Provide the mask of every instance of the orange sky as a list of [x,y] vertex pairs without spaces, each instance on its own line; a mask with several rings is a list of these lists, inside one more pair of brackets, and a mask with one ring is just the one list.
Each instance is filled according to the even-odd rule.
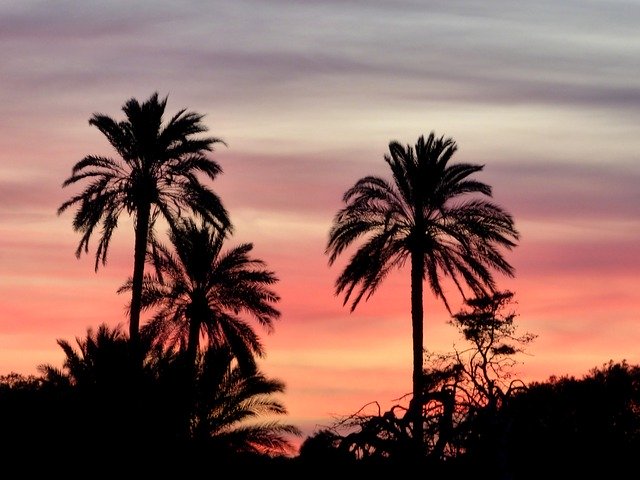
[[[3,48],[0,131],[0,373],[34,373],[38,364],[62,362],[56,338],[72,339],[101,323],[125,324],[125,298],[114,293],[131,272],[133,235],[130,220],[122,221],[111,248],[108,265],[94,274],[92,257],[74,258],[78,237],[71,229],[71,213],[58,217],[55,210],[73,191],[60,188],[72,165],[86,154],[112,154],[105,139],[86,122],[94,111],[121,118],[120,106],[131,96],[144,99],[155,91],[167,96],[170,114],[184,107],[203,113],[212,134],[228,142],[213,154],[225,173],[212,184],[229,210],[236,230],[229,245],[248,241],[279,278],[282,317],[271,336],[262,333],[268,353],[262,369],[285,382],[289,420],[308,433],[375,400],[385,404],[410,391],[411,359],[408,270],[389,277],[373,299],[351,314],[332,293],[338,267],[329,268],[324,250],[333,214],[340,206],[342,192],[366,174],[387,175],[383,158],[390,140],[410,143],[433,130],[459,142],[455,160],[485,164],[478,178],[494,186],[494,199],[514,215],[523,240],[507,257],[516,268],[516,279],[499,279],[499,286],[516,291],[520,330],[538,335],[520,369],[524,378],[542,380],[553,374],[581,374],[611,359],[639,363],[640,325],[640,162],[639,6],[623,2],[545,2],[527,7],[504,1],[485,6],[472,2],[409,2],[400,10],[394,1],[359,2],[215,1],[202,5],[186,2],[179,9],[171,3],[112,2],[97,9],[86,4],[64,10],[65,2],[8,1],[0,5],[0,39]],[[442,305],[426,297],[425,345],[431,350],[448,352],[459,339]]]

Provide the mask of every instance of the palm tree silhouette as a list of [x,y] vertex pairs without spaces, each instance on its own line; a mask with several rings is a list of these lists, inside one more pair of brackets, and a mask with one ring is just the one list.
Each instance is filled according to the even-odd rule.
[[[263,356],[264,348],[258,336],[244,315],[248,316],[267,329],[268,333],[273,332],[273,322],[280,317],[280,313],[274,306],[280,298],[270,287],[278,281],[274,273],[266,269],[263,261],[249,256],[254,246],[247,242],[223,252],[228,229],[219,230],[204,223],[199,226],[191,219],[183,219],[168,233],[173,249],[156,242],[149,256],[156,267],[156,276],[145,275],[142,304],[143,308],[159,307],[158,311],[143,330],[161,343],[176,347],[185,348],[187,360],[190,369],[195,365],[201,337],[205,338],[209,346],[216,347],[228,346],[242,367],[253,365],[254,356]],[[119,291],[129,290],[132,284],[129,280]]]
[[88,252],[90,239],[98,226],[101,231],[95,257],[96,272],[100,263],[106,264],[109,244],[121,214],[125,211],[135,219],[135,239],[129,326],[129,338],[135,349],[139,341],[141,300],[146,252],[157,218],[162,216],[172,227],[185,209],[191,211],[221,228],[231,228],[228,214],[219,197],[199,179],[198,174],[202,174],[212,180],[222,171],[218,163],[206,156],[216,143],[224,143],[220,139],[211,137],[197,138],[193,136],[207,131],[202,115],[182,109],[165,123],[163,119],[168,98],[160,99],[156,93],[142,103],[132,97],[121,107],[127,119],[118,122],[107,115],[95,113],[88,122],[103,133],[120,158],[113,158],[97,155],[87,155],[73,166],[71,176],[64,181],[63,188],[81,181],[89,182],[83,191],[62,204],[58,210],[58,214],[77,204],[73,225],[74,230],[83,233],[76,251],[76,257]]
[[[109,441],[120,439],[135,445],[148,435],[149,428],[157,423],[149,407],[148,399],[153,397],[148,390],[148,382],[140,380],[148,377],[149,367],[143,362],[142,375],[131,368],[132,351],[126,334],[118,327],[113,329],[102,323],[96,330],[88,327],[86,337],[76,337],[76,347],[66,340],[58,339],[57,342],[65,354],[62,369],[46,363],[38,367],[47,385],[56,388],[73,402],[73,414],[67,420],[67,431],[61,432],[61,437],[72,439],[83,438],[88,442]],[[145,357],[148,350],[146,345],[141,345],[140,349]]]
[[423,281],[427,279],[432,292],[450,310],[442,284],[443,277],[450,278],[464,298],[467,287],[476,295],[496,291],[492,268],[511,277],[515,271],[504,258],[501,248],[512,249],[519,237],[512,217],[499,206],[485,199],[492,194],[491,186],[471,178],[473,174],[482,170],[483,165],[449,163],[458,146],[452,138],[436,137],[433,132],[426,139],[420,135],[414,148],[391,142],[384,158],[391,169],[394,183],[377,176],[364,176],[345,192],[343,200],[346,205],[335,214],[326,249],[330,266],[350,246],[359,240],[363,240],[335,282],[336,295],[344,294],[344,305],[351,301],[351,312],[363,298],[369,299],[393,268],[402,267],[409,259],[411,266],[411,308],[413,363],[411,411],[416,448],[422,445],[423,429],[421,404],[423,356]]
[[57,343],[64,352],[65,357],[62,370],[48,364],[41,365],[39,369],[50,383],[73,385],[85,388],[105,387],[105,390],[112,388],[115,383],[123,382],[123,375],[128,371],[129,363],[127,359],[130,353],[125,335],[120,328],[111,328],[104,324],[100,324],[97,330],[89,327],[85,338],[76,337],[77,349],[69,342],[63,339],[58,339]]
[[[287,414],[286,407],[273,396],[284,391],[286,386],[280,380],[267,378],[253,362],[248,369],[241,370],[228,346],[210,347],[198,355],[196,381],[197,394],[194,413],[191,424],[191,438],[215,452],[223,458],[228,455],[242,453],[271,455],[291,453],[294,448],[288,436],[300,436],[301,432],[296,426],[272,419]],[[261,421],[265,417],[272,417]]]
[[[294,448],[288,436],[301,436],[298,427],[273,419],[287,414],[286,407],[273,395],[285,392],[285,385],[281,381],[268,378],[259,371],[255,362],[250,360],[242,371],[228,345],[216,345],[198,353],[190,388],[193,394],[188,405],[184,404],[183,358],[178,354],[154,344],[153,339],[145,335],[140,336],[143,361],[142,377],[131,370],[129,357],[131,353],[127,337],[120,327],[112,328],[103,323],[97,330],[89,328],[85,337],[76,339],[76,346],[65,340],[57,340],[65,355],[61,369],[47,363],[39,366],[44,384],[68,393],[71,400],[69,416],[64,423],[69,432],[58,432],[59,436],[78,443],[77,447],[82,447],[83,442],[89,442],[90,448],[105,444],[129,445],[138,449],[141,445],[171,454],[189,454],[202,449],[208,461],[212,453],[226,459],[243,453],[274,454],[291,453]],[[124,400],[129,398],[130,389],[141,380],[143,385],[135,385],[138,395],[136,409],[131,409]],[[185,413],[188,417],[188,425],[185,433],[184,420]]]

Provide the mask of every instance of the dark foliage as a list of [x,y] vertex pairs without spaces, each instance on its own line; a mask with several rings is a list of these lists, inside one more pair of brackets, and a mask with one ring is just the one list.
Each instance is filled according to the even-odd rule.
[[185,460],[191,468],[216,458],[219,463],[239,461],[250,463],[262,456],[270,458],[293,453],[290,437],[301,435],[297,427],[272,419],[287,414],[286,408],[273,396],[284,391],[284,383],[266,377],[256,368],[251,374],[241,373],[228,349],[208,350],[199,357],[195,383],[196,403],[185,407],[193,426],[188,436],[184,435],[183,423],[185,408],[183,385],[184,355],[152,346],[152,342],[143,337],[146,353],[142,370],[132,369],[130,361],[131,345],[120,329],[110,329],[103,325],[95,331],[89,330],[87,337],[76,339],[77,349],[64,340],[58,341],[66,356],[62,369],[47,365],[41,367],[42,375],[26,377],[16,374],[0,377],[0,440],[3,446],[2,455],[5,460],[28,451],[48,460],[64,454],[83,462],[105,462],[111,456],[116,463],[124,459],[140,467],[150,462],[149,469],[165,461],[170,466]]
[[[482,422],[476,411],[475,421],[468,423],[465,445],[450,456],[438,459],[426,457],[417,462],[393,455],[393,451],[403,443],[391,437],[390,432],[407,423],[399,412],[382,412],[378,415],[360,416],[358,429],[346,434],[338,434],[334,427],[320,430],[303,441],[297,461],[308,468],[321,469],[329,462],[349,471],[381,474],[392,472],[398,474],[420,468],[428,478],[461,478],[466,475],[483,478],[521,480],[568,478],[597,479],[632,478],[637,469],[637,455],[640,450],[640,366],[612,362],[592,370],[582,378],[568,377],[552,377],[544,382],[535,382],[517,391],[496,410],[482,409]],[[370,449],[363,457],[363,446],[382,446],[381,450]],[[380,442],[383,430],[392,447]]]
[[159,98],[157,91],[142,103],[132,97],[121,107],[126,119],[117,121],[107,115],[95,113],[88,122],[105,136],[117,155],[113,158],[99,155],[87,155],[72,167],[71,175],[64,181],[63,187],[84,183],[84,190],[63,203],[58,210],[58,214],[74,207],[73,229],[82,235],[75,254],[79,257],[83,252],[88,253],[90,241],[95,232],[99,237],[95,255],[95,269],[106,262],[111,239],[123,214],[133,216],[135,239],[132,281],[129,334],[132,343],[138,342],[144,263],[149,240],[153,238],[155,221],[161,217],[172,226],[186,213],[190,212],[221,228],[231,228],[228,213],[217,194],[202,179],[214,180],[222,171],[220,165],[208,156],[215,146],[223,141],[214,137],[198,137],[209,130],[203,122],[203,115],[183,109],[168,119],[164,118],[168,98]]
[[506,291],[469,299],[465,309],[452,316],[451,324],[456,325],[466,345],[446,355],[429,355],[428,366],[424,371],[422,400],[425,453],[417,459],[410,456],[414,432],[406,404],[402,401],[385,412],[375,401],[305,440],[300,449],[299,461],[313,468],[320,468],[328,461],[350,468],[403,471],[409,466],[422,469],[429,478],[455,478],[472,475],[495,479],[526,480],[562,475],[566,478],[611,478],[615,474],[632,469],[640,444],[640,366],[612,362],[592,370],[582,378],[555,377],[528,385],[514,376],[515,359],[536,336],[516,333],[515,314],[511,309],[513,293]]
[[549,381],[531,384],[527,390],[519,393],[501,414],[512,421],[509,439],[509,457],[512,472],[520,472],[518,478],[535,478],[548,473],[548,465],[555,465],[559,470],[592,475],[599,470],[607,473],[600,478],[610,478],[617,472],[635,471],[637,467],[637,456],[640,451],[640,366],[628,364],[624,361],[616,363],[611,362],[591,371],[581,378],[569,377],[551,377]]
[[469,291],[478,297],[496,292],[495,271],[513,277],[514,269],[504,257],[504,251],[516,247],[519,236],[513,217],[505,210],[491,200],[492,188],[473,177],[483,169],[483,165],[451,162],[458,146],[452,138],[436,137],[432,131],[427,138],[420,136],[414,146],[391,142],[385,160],[391,171],[392,181],[371,175],[360,178],[343,196],[344,206],[335,214],[325,251],[331,265],[350,248],[357,247],[335,282],[335,294],[343,296],[343,301],[353,311],[362,299],[367,300],[374,294],[391,271],[410,263],[413,372],[412,377],[412,407],[415,455],[421,456],[424,450],[420,403],[424,345],[423,283],[427,283],[435,297],[441,299],[449,310],[444,280],[450,281],[464,297]]

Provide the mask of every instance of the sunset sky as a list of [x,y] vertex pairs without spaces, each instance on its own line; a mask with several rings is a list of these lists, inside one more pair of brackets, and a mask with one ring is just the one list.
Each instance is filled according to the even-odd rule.
[[[388,175],[383,158],[392,139],[408,145],[430,132],[454,138],[459,148],[453,160],[486,165],[477,178],[493,186],[495,201],[512,213],[521,236],[520,245],[506,256],[516,269],[516,278],[497,277],[499,286],[516,292],[519,331],[538,335],[518,371],[528,380],[546,380],[551,374],[580,376],[610,360],[640,361],[640,2],[575,0],[526,2],[351,0],[313,1],[61,1],[3,0],[0,11],[0,373],[35,373],[39,363],[60,365],[63,357],[56,338],[71,340],[102,323],[126,325],[126,296],[115,293],[132,271],[133,237],[131,219],[123,218],[113,240],[107,266],[93,272],[93,249],[79,260],[73,255],[80,237],[71,229],[72,211],[58,216],[55,209],[80,188],[61,188],[73,164],[88,154],[113,155],[105,138],[87,122],[94,111],[122,119],[121,105],[132,96],[145,101],[154,91],[168,98],[168,115],[184,107],[203,114],[211,134],[226,141],[212,155],[225,171],[212,185],[228,209],[236,231],[228,246],[248,241],[278,277],[281,317],[271,335],[256,327],[267,347],[261,369],[286,383],[287,419],[308,434],[376,399],[385,405],[411,390],[411,342],[408,268],[390,277],[372,299],[352,313],[332,291],[341,263],[329,268],[324,251],[331,222],[345,190],[364,174]],[[442,353],[461,343],[444,307],[425,290],[425,346]],[[459,308],[461,299],[450,289],[452,307]]]

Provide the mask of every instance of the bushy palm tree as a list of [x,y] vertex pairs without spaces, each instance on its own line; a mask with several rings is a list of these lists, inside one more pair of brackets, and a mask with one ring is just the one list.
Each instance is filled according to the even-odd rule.
[[[262,356],[265,349],[249,321],[254,320],[269,332],[273,331],[273,323],[281,314],[274,306],[280,298],[271,288],[277,281],[275,274],[267,269],[264,262],[251,256],[253,244],[245,243],[223,251],[228,229],[219,230],[206,224],[198,225],[191,219],[183,219],[169,235],[172,248],[157,243],[149,254],[156,267],[157,275],[145,275],[142,304],[144,308],[159,308],[144,330],[160,342],[186,350],[187,365],[194,365],[202,337],[212,347],[228,346],[242,366],[251,365],[255,356]],[[119,291],[131,289],[131,282],[127,282]]]
[[414,417],[414,435],[418,443],[422,441],[421,403],[423,356],[423,283],[426,279],[433,293],[449,307],[443,286],[443,278],[451,279],[464,298],[466,289],[477,295],[493,292],[496,287],[492,269],[512,277],[514,269],[504,258],[503,249],[513,249],[519,236],[512,216],[487,198],[492,196],[492,187],[471,177],[483,169],[483,165],[450,162],[458,147],[452,138],[435,137],[433,131],[426,139],[420,135],[414,148],[394,142],[389,143],[389,153],[384,158],[392,172],[392,182],[377,176],[364,176],[345,192],[343,199],[345,205],[334,217],[326,250],[330,266],[351,245],[361,240],[361,244],[336,280],[336,295],[344,294],[344,305],[351,301],[351,312],[363,298],[368,299],[392,270],[411,262],[411,311],[413,346],[413,387],[412,410]]
[[96,113],[89,119],[89,124],[96,127],[107,139],[119,157],[114,158],[98,155],[87,155],[73,166],[71,176],[64,181],[63,188],[87,180],[85,189],[62,204],[58,210],[59,214],[73,206],[77,206],[72,227],[83,235],[75,252],[78,257],[89,249],[89,242],[97,227],[101,230],[95,256],[95,268],[106,263],[109,244],[123,212],[133,216],[135,221],[135,239],[129,326],[129,338],[135,347],[139,339],[141,300],[146,252],[157,219],[162,216],[172,226],[185,210],[193,212],[220,228],[229,228],[230,223],[227,212],[220,199],[197,175],[201,174],[213,181],[221,171],[219,164],[207,156],[216,143],[223,143],[219,138],[196,136],[207,131],[202,115],[182,109],[165,122],[164,115],[168,98],[160,99],[156,92],[143,102],[131,98],[121,107],[127,119],[118,122],[107,115]]
[[[264,376],[258,369],[255,362],[251,362],[241,371],[228,345],[211,347],[197,355],[194,375],[189,381],[193,396],[184,396],[183,357],[154,343],[152,338],[142,335],[141,347],[143,359],[142,375],[138,375],[130,369],[128,339],[119,327],[111,328],[103,324],[96,330],[89,328],[85,337],[76,339],[76,346],[65,340],[57,340],[65,355],[62,369],[48,364],[40,366],[43,385],[58,388],[68,400],[61,405],[68,415],[64,423],[68,432],[59,432],[59,436],[93,449],[96,445],[110,446],[126,444],[138,448],[143,444],[148,449],[193,457],[192,452],[202,451],[205,455],[217,454],[223,457],[245,453],[276,454],[291,453],[293,448],[289,436],[300,436],[299,428],[273,419],[287,414],[286,407],[273,396],[284,392],[284,383]],[[128,390],[135,388],[138,402],[135,410],[130,408]],[[141,386],[132,384],[142,380]],[[185,431],[185,414],[188,425]]]
[[59,434],[61,438],[84,438],[86,442],[120,442],[126,451],[124,444],[131,441],[130,447],[138,447],[137,443],[153,436],[149,434],[150,428],[160,428],[151,401],[156,395],[150,391],[149,369],[145,361],[149,348],[141,342],[140,349],[143,358],[141,370],[131,368],[132,354],[128,337],[120,327],[112,328],[103,323],[97,329],[89,328],[85,337],[76,337],[76,345],[62,338],[56,341],[65,354],[62,369],[47,363],[39,367],[47,386],[57,389],[67,400],[63,407],[74,411],[69,416],[66,429]]
[[[285,386],[280,380],[266,378],[257,368],[255,362],[250,370],[239,368],[230,349],[225,346],[210,347],[199,355],[196,379],[196,404],[191,424],[191,438],[208,445],[219,454],[228,453],[245,453],[275,455],[292,453],[293,445],[288,437],[301,435],[300,430],[293,425],[284,423],[272,418],[288,414],[286,408],[273,395],[284,392]],[[263,417],[273,417],[269,420],[259,421]]]

